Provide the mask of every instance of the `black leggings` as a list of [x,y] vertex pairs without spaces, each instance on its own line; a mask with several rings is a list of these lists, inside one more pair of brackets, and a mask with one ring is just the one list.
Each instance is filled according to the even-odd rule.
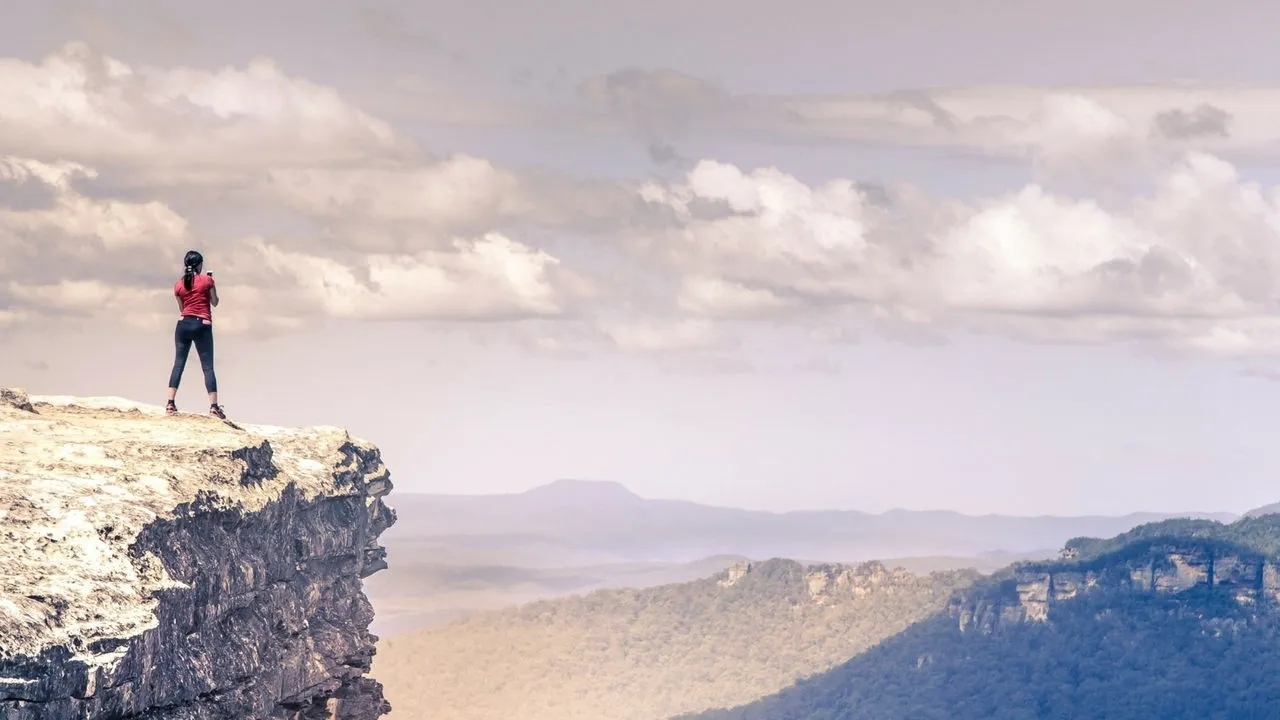
[[212,393],[218,391],[214,369],[214,343],[212,326],[197,317],[185,316],[176,324],[175,335],[175,359],[169,382],[169,388],[178,388],[193,341],[202,366],[206,391]]

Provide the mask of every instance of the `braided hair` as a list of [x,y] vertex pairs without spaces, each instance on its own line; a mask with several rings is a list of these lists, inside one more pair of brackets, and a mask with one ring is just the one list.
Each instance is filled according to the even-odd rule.
[[183,277],[183,284],[186,290],[189,291],[193,288],[193,281],[197,268],[201,267],[203,263],[203,257],[197,250],[191,250],[186,253],[184,259],[185,271]]

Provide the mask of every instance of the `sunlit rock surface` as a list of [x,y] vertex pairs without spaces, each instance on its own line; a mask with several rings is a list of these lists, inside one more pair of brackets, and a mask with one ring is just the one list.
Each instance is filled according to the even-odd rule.
[[162,409],[112,398],[29,397],[21,390],[0,390],[0,715],[10,720],[65,718],[376,718],[389,711],[380,684],[367,675],[377,639],[366,630],[374,614],[361,580],[386,565],[376,537],[395,521],[394,513],[380,500],[392,486],[377,449],[336,428],[289,429],[235,424],[197,415],[165,416]]

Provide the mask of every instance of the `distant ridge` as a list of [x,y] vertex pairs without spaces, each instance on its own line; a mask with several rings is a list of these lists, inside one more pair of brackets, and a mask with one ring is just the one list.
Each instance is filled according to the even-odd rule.
[[[1197,510],[1166,512],[1154,511],[1139,511],[1117,515],[1096,514],[1072,515],[1047,514],[1017,515],[998,513],[969,513],[944,509],[914,510],[898,507],[878,512],[850,509],[807,508],[781,511],[748,509],[728,506],[712,505],[689,500],[669,498],[649,498],[640,495],[621,482],[608,480],[595,480],[566,478],[556,480],[521,491],[501,493],[472,494],[403,492],[398,494],[444,501],[480,501],[507,498],[554,498],[578,500],[592,498],[626,500],[644,503],[670,503],[719,510],[767,515],[826,514],[832,513],[851,514],[872,517],[888,517],[904,515],[975,518],[1064,519],[1103,518],[1141,518],[1145,520],[1181,517],[1214,520],[1220,522],[1232,522],[1247,515],[1222,511],[1201,511]],[[1280,502],[1248,512],[1280,512]]]
[[946,510],[914,511],[900,509],[878,514],[847,510],[812,510],[773,512],[718,507],[680,500],[642,498],[620,482],[566,479],[521,492],[496,495],[442,495],[399,493],[397,507],[403,517],[414,519],[388,531],[390,541],[409,538],[437,545],[443,543],[485,563],[509,564],[515,560],[495,555],[517,553],[521,563],[544,567],[625,562],[684,563],[715,555],[807,558],[838,563],[898,557],[974,557],[993,552],[1017,555],[1061,547],[1068,539],[1080,536],[1111,537],[1142,524],[1181,516],[1229,523],[1239,517],[1228,513],[1133,513],[1121,516],[974,516]]
[[646,501],[619,482],[611,481],[562,479],[518,493],[520,497],[574,503],[578,504],[595,502],[614,503],[640,503]]
[[1262,516],[1272,514],[1280,513],[1280,502],[1277,502],[1248,511],[1244,516],[1249,518]]

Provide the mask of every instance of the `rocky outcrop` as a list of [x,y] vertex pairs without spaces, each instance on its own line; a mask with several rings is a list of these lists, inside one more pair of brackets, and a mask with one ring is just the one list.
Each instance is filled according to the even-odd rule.
[[810,566],[805,575],[811,599],[818,604],[824,604],[848,596],[855,598],[865,597],[876,591],[892,594],[902,591],[915,591],[927,578],[919,577],[902,568],[888,569],[880,562],[871,561],[855,565],[826,564]]
[[995,631],[1001,624],[1049,621],[1054,604],[1070,600],[1082,594],[1101,590],[1140,593],[1179,593],[1198,588],[1212,588],[1225,594],[1241,605],[1280,605],[1280,563],[1248,549],[1225,547],[1209,541],[1191,538],[1180,542],[1136,542],[1121,553],[1084,563],[1065,561],[1047,564],[1028,564],[1016,567],[1002,582],[966,597],[956,596],[950,609],[962,630]]
[[730,588],[758,575],[785,575],[793,572],[798,574],[807,600],[816,606],[862,599],[876,593],[884,595],[903,594],[916,594],[930,590],[941,576],[951,578],[948,582],[966,586],[978,578],[978,572],[969,570],[923,575],[916,575],[900,567],[891,570],[878,560],[854,564],[833,563],[804,565],[792,560],[774,559],[762,562],[743,561],[730,566],[715,576],[716,584],[722,588]]
[[374,612],[362,589],[362,579],[387,565],[376,537],[396,519],[381,499],[392,487],[378,450],[336,428],[286,429],[236,424],[196,415],[165,416],[161,409],[116,399],[29,398],[22,391],[0,390],[0,655],[0,715],[11,720],[138,718],[184,720],[223,718],[376,718],[389,711],[379,683],[367,676],[377,639],[367,631]]

